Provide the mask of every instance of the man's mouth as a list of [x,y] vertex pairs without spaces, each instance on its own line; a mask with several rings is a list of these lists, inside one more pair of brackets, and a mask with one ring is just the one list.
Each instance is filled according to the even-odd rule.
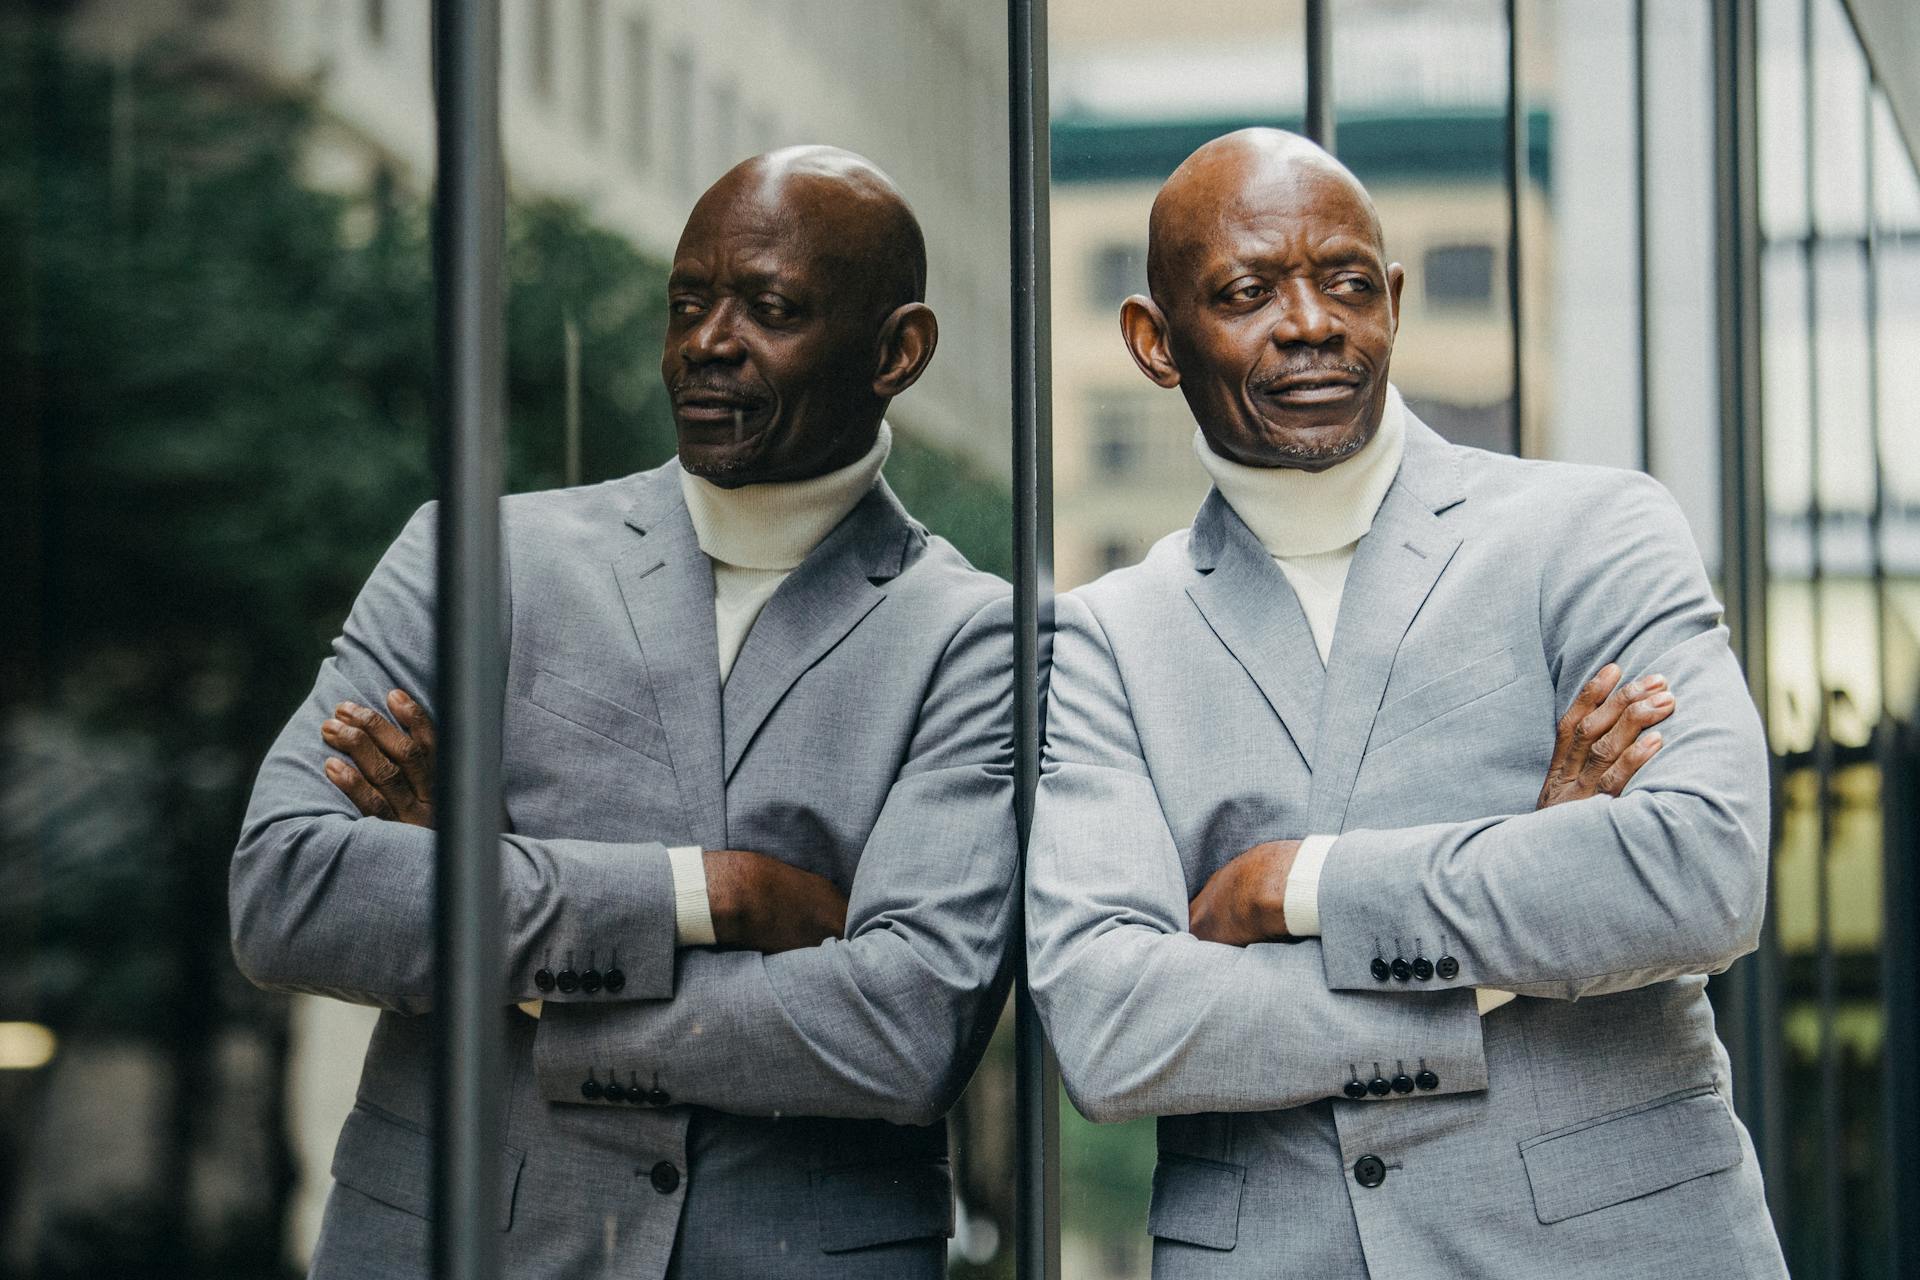
[[1340,369],[1320,369],[1287,374],[1260,387],[1260,394],[1285,406],[1304,408],[1338,403],[1357,394],[1365,384],[1364,376],[1350,370]]
[[738,424],[758,414],[763,404],[758,398],[717,390],[697,389],[674,393],[673,402],[675,415],[681,422],[716,425],[731,425]]

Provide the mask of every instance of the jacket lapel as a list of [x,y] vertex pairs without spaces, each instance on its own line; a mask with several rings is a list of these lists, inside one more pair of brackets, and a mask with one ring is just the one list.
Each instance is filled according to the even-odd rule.
[[1311,773],[1318,754],[1316,724],[1321,710],[1325,672],[1305,614],[1282,571],[1217,490],[1212,491],[1195,518],[1188,548],[1201,577],[1188,587],[1188,594],[1215,634],[1248,673],[1286,729]]
[[695,841],[708,850],[728,848],[722,767],[723,727],[711,564],[700,549],[680,491],[677,462],[651,473],[625,522],[642,536],[614,560],[613,571],[640,647],[646,674],[667,737],[681,804]]
[[1367,535],[1359,542],[1343,590],[1320,717],[1320,768],[1315,772],[1309,803],[1309,833],[1339,834],[1368,740],[1401,643],[1462,539],[1437,514],[1460,501],[1462,492],[1453,447],[1409,415],[1403,464]]
[[751,627],[724,687],[723,702],[725,755],[724,778],[730,781],[759,729],[796,681],[844,638],[887,595],[883,584],[901,571],[913,525],[882,479],[781,584]]

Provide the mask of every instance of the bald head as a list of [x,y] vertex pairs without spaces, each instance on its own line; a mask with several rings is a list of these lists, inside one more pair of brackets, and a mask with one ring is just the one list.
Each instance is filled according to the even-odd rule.
[[1219,220],[1256,214],[1265,209],[1311,209],[1346,226],[1384,256],[1381,223],[1371,198],[1352,172],[1321,147],[1301,135],[1274,128],[1246,128],[1214,139],[1193,152],[1172,174],[1156,196],[1149,222],[1148,278],[1151,295],[1164,306],[1172,282],[1188,277],[1197,252],[1204,249]]
[[820,252],[875,286],[873,306],[889,312],[901,305],[925,300],[927,268],[924,237],[911,207],[893,180],[866,158],[846,149],[823,145],[801,145],[776,150],[745,160],[723,175],[698,201],[688,223],[687,232],[743,204],[792,222]]

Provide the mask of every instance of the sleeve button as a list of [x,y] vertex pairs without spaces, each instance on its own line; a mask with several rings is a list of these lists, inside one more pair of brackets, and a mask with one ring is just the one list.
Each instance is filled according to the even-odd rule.
[[1435,971],[1442,980],[1452,980],[1459,974],[1459,965],[1457,959],[1450,955],[1444,955],[1436,962]]
[[1356,1077],[1346,1082],[1344,1089],[1345,1096],[1351,1099],[1360,1099],[1366,1097],[1368,1092],[1367,1085]]
[[556,980],[557,989],[563,993],[571,994],[579,988],[580,982],[579,976],[572,968],[565,968],[558,973]]
[[537,989],[543,993],[553,991],[555,984],[555,975],[549,968],[541,967],[534,975],[534,983]]
[[1370,969],[1375,981],[1387,982],[1391,975],[1391,970],[1387,961],[1380,957],[1375,957],[1371,963]]
[[1423,1069],[1415,1077],[1415,1084],[1422,1091],[1433,1091],[1439,1087],[1439,1077],[1430,1069]]
[[1390,970],[1393,979],[1403,982],[1410,980],[1413,972],[1412,965],[1403,957],[1398,957],[1391,963]]
[[1417,956],[1412,963],[1412,971],[1414,979],[1425,982],[1431,979],[1434,974],[1434,964],[1424,956]]

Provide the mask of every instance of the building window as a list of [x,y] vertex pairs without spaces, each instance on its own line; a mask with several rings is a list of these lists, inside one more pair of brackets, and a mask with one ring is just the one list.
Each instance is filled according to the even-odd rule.
[[363,31],[369,43],[378,44],[384,43],[386,35],[386,8],[384,0],[363,0],[362,9],[362,21]]
[[1428,304],[1437,307],[1483,308],[1491,305],[1493,298],[1494,248],[1484,244],[1454,244],[1436,246],[1427,250],[1424,256],[1424,289]]
[[1096,309],[1116,308],[1128,297],[1146,290],[1146,278],[1144,249],[1131,244],[1116,243],[1103,246],[1094,252],[1089,265],[1089,301]]
[[629,160],[636,171],[646,171],[651,161],[652,91],[650,34],[646,21],[641,18],[632,18],[626,22],[624,56],[626,72],[627,116],[628,127],[627,146]]
[[1096,391],[1089,406],[1090,444],[1095,473],[1106,480],[1125,479],[1136,474],[1147,459],[1149,420],[1140,396],[1131,391]]
[[668,134],[668,152],[673,190],[684,196],[694,194],[693,176],[694,160],[693,138],[694,68],[692,54],[683,48],[676,51],[669,60],[665,106],[670,115]]
[[589,137],[601,137],[605,124],[603,53],[604,9],[602,0],[582,0],[579,29],[580,83],[579,113],[583,132]]
[[534,95],[542,101],[550,101],[553,95],[555,73],[554,58],[553,8],[551,0],[532,0],[527,12],[529,19],[529,64],[530,86]]

